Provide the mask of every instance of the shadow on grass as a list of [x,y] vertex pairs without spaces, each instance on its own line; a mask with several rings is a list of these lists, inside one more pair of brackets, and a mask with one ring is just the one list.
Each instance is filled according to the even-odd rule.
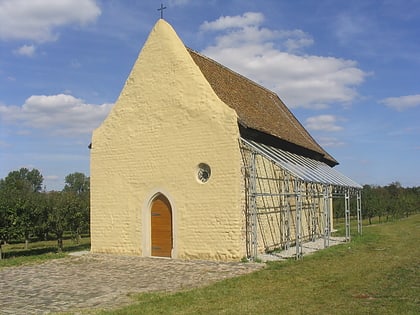
[[[52,253],[58,253],[58,246],[44,246],[46,247],[31,248],[26,250],[18,249],[14,249],[3,252],[3,259],[22,257],[34,256]],[[83,244],[77,244],[65,246],[63,250],[64,253],[69,252],[89,250],[90,248],[90,243],[85,243]]]

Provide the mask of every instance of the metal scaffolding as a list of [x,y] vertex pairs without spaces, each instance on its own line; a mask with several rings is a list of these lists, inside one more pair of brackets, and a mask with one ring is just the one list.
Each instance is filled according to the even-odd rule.
[[350,196],[348,188],[347,190],[346,188],[344,196],[345,214],[345,238],[348,243],[350,240]]
[[320,238],[324,238],[324,247],[328,247],[332,228],[332,199],[344,197],[345,203],[345,216],[346,240],[350,241],[350,196],[355,194],[357,199],[356,206],[358,225],[358,232],[362,233],[361,212],[361,186],[324,163],[263,144],[253,141],[241,138],[240,144],[243,162],[243,171],[245,183],[246,210],[245,208],[247,254],[250,259],[256,260],[259,253],[287,249],[294,245],[296,246],[296,259],[300,259],[302,255],[302,247],[304,242],[314,241]]
[[324,205],[323,210],[323,214],[324,222],[323,220],[324,230],[323,236],[324,242],[324,248],[325,248],[329,247],[329,243],[331,232],[331,206],[330,208],[331,202],[331,197],[329,187],[328,185],[323,185],[323,196],[324,200],[323,205]]

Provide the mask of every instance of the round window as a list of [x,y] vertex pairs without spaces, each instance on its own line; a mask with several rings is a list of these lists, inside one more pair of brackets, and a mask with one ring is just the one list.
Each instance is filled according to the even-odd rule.
[[197,175],[198,180],[203,183],[206,183],[209,179],[211,175],[211,169],[209,165],[204,163],[200,163],[197,168],[198,168]]

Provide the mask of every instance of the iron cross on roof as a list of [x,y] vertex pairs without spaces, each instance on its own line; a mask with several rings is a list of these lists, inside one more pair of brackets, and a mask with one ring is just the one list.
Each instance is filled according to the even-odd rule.
[[161,2],[161,7],[158,9],[156,10],[160,11],[161,17],[162,20],[163,18],[163,10],[167,8],[168,7],[164,6]]

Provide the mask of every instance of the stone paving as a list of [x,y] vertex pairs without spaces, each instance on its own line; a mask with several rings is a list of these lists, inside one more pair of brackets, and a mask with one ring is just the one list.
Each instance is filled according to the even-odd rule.
[[77,312],[84,309],[106,309],[130,303],[129,293],[135,293],[157,291],[165,291],[170,292],[194,288],[232,277],[251,272],[263,268],[265,264],[243,263],[227,263],[204,261],[188,261],[159,258],[145,258],[129,256],[122,256],[88,254],[80,256],[74,256],[63,259],[52,260],[41,264],[6,268],[0,269],[0,314],[47,314],[53,312]]

